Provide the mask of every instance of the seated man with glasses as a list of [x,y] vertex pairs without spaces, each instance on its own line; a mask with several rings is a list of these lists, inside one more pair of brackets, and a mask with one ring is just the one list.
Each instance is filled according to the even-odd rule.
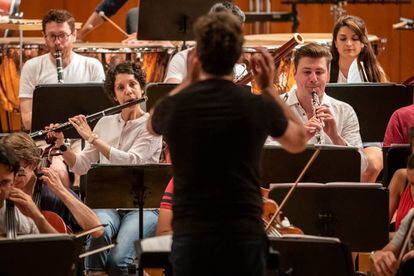
[[73,52],[73,44],[76,40],[75,20],[71,14],[64,10],[50,10],[43,18],[42,25],[45,42],[50,52],[27,61],[24,65],[21,72],[19,91],[20,106],[24,128],[31,131],[32,105],[33,92],[36,85],[42,84],[57,83],[58,81],[56,65],[56,60],[54,55],[57,51],[61,51],[64,82],[102,82],[105,76],[102,64],[96,59],[82,56]]
[[[50,10],[43,18],[42,25],[45,42],[50,52],[27,61],[24,65],[21,72],[19,89],[20,109],[23,125],[26,130],[31,130],[32,114],[33,92],[36,86],[40,84],[45,84],[58,83],[58,78],[55,54],[58,50],[61,54],[62,76],[65,83],[75,82],[79,83],[86,82],[103,82],[105,76],[102,64],[97,59],[79,55],[72,51],[73,44],[76,40],[75,20],[71,14],[65,10]],[[58,173],[64,185],[68,187],[70,183],[66,167],[63,163],[61,158],[55,158],[52,166]]]
[[[101,223],[98,217],[92,210],[79,200],[74,192],[64,186],[56,173],[53,169],[39,166],[42,162],[41,150],[36,145],[34,141],[25,133],[12,133],[0,139],[0,144],[11,149],[18,159],[20,167],[15,177],[14,187],[19,189],[31,197],[35,198],[35,190],[39,175],[43,175],[40,178],[42,186],[39,202],[39,206],[42,211],[52,211],[61,217],[65,223],[72,231],[76,232],[89,229],[100,225]],[[95,238],[102,235],[103,230],[98,230],[91,234]]]

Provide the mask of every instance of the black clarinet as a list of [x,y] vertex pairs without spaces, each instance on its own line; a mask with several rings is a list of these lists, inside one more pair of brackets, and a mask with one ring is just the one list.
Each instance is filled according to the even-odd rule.
[[64,83],[63,78],[63,74],[62,59],[62,55],[61,51],[56,51],[54,54],[56,65],[57,73],[58,83]]
[[[148,98],[145,96],[144,97],[130,101],[126,103],[112,107],[109,108],[99,112],[86,116],[86,119],[88,123],[92,122],[101,118],[105,116],[111,115],[120,112],[122,109],[147,101]],[[34,140],[42,138],[46,136],[48,132],[53,131],[60,132],[69,129],[73,127],[71,123],[68,121],[52,129],[48,130],[40,130],[30,133],[29,136]]]

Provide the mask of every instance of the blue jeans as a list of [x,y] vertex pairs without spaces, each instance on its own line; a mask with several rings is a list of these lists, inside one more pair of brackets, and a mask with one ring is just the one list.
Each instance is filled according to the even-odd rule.
[[182,235],[173,237],[172,250],[170,257],[174,276],[191,276],[195,275],[200,276],[209,275],[219,276],[224,275],[229,276],[233,275],[242,276],[259,276],[264,275],[266,267],[266,261],[268,249],[267,237],[256,237],[233,234],[217,234],[213,235],[209,234],[204,235],[198,234]]
[[[114,209],[95,209],[94,211],[98,216],[102,224],[107,224],[101,237],[97,238],[88,237],[86,247],[87,251],[99,248],[108,245],[116,238],[116,246],[109,250],[89,256],[85,258],[85,269],[88,271],[106,271],[112,275],[128,275],[128,266],[134,264],[136,254],[135,249],[135,243],[139,238],[139,216],[138,211],[118,211]],[[158,211],[144,210],[144,238],[154,236],[158,218]]]

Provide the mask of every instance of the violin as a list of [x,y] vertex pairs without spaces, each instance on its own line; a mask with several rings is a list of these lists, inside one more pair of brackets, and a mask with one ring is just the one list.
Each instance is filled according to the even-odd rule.
[[[277,218],[270,223],[270,227],[266,230],[266,234],[270,236],[280,237],[287,234],[305,234],[300,228],[295,227],[291,225],[288,219],[281,214]],[[278,208],[277,203],[273,200],[268,198],[269,189],[261,188],[262,192],[263,205],[262,206],[262,219],[265,225],[268,225]]]
[[[50,167],[52,161],[52,157],[62,154],[58,149],[54,148],[54,142],[47,147],[43,151],[41,156],[41,160],[38,166],[36,174],[37,179],[35,184],[33,196],[33,200],[38,208],[41,209],[41,196],[43,188],[43,181],[41,180],[42,172],[42,168]],[[41,212],[46,219],[53,228],[60,233],[69,233],[68,229],[69,230],[64,221],[59,215],[51,211],[41,210]]]

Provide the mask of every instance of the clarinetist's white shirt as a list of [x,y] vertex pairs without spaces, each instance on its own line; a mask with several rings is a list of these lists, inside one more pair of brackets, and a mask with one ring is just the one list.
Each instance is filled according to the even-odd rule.
[[[56,65],[50,60],[50,54],[45,54],[40,56],[30,59],[23,66],[20,78],[19,93],[19,98],[33,98],[33,92],[36,86],[40,84],[49,84],[58,83]],[[103,82],[105,78],[103,67],[101,63],[97,59],[89,57],[82,56],[73,52],[72,54],[71,61],[63,70],[63,79],[65,83]]]
[[[350,105],[344,102],[335,99],[325,94],[324,95],[321,102],[322,105],[328,106],[335,120],[338,132],[341,137],[346,141],[347,145],[362,148],[362,142],[360,134],[359,124],[358,119],[354,110]],[[296,90],[291,90],[288,94],[287,100],[285,102],[295,114],[300,118],[303,123],[307,123],[308,119],[305,111],[302,107],[299,102],[296,94]],[[327,134],[323,133],[325,140],[325,144],[333,144],[333,143]],[[316,137],[312,137],[308,142],[308,144],[316,144],[317,142]]]
[[81,175],[85,174],[90,168],[93,163],[108,164],[135,164],[158,163],[162,146],[162,137],[150,134],[147,129],[147,121],[150,115],[146,113],[137,119],[125,122],[119,114],[104,117],[99,120],[93,131],[104,141],[110,145],[110,154],[108,159],[96,149],[96,147],[88,143],[82,151],[76,155],[76,161],[74,165],[71,169],[74,173]]

